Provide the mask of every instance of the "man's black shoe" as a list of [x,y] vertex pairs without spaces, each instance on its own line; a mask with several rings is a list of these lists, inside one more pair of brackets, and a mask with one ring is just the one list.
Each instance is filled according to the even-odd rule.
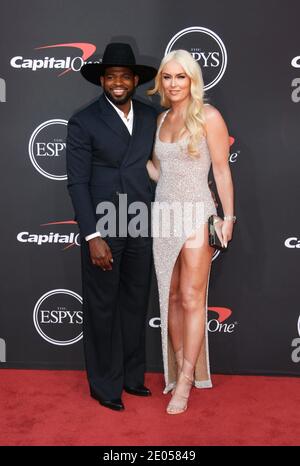
[[151,392],[148,388],[141,384],[142,385],[132,386],[124,386],[124,388],[125,392],[126,392],[133,395],[142,396],[151,396]]
[[124,405],[121,399],[105,400],[100,400],[99,398],[98,402],[99,400],[100,405],[116,411],[121,411],[125,409]]
[[91,392],[91,397],[98,401],[100,405],[116,411],[121,411],[125,409],[124,405],[121,399],[120,398],[108,400],[104,400],[102,399],[92,391]]

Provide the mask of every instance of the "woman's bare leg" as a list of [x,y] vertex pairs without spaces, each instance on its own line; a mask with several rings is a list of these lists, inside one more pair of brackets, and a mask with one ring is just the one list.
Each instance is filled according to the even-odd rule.
[[173,270],[170,288],[169,302],[168,319],[168,327],[170,339],[172,344],[175,355],[177,366],[177,380],[182,369],[183,361],[183,314],[182,310],[180,306],[179,293],[180,262],[180,255],[176,262]]
[[213,248],[210,247],[208,241],[208,230],[204,227],[204,237],[201,246],[194,248],[189,248],[187,242],[182,250],[180,260],[180,304],[184,314],[183,325],[183,337],[184,357],[194,368],[196,364],[203,341],[205,333],[206,305],[206,295],[208,283],[208,279],[213,252]]
[[183,317],[182,327],[172,332],[176,334],[182,332],[183,338],[183,361],[182,370],[175,391],[167,409],[168,414],[177,414],[183,412],[187,407],[187,402],[194,377],[194,369],[197,361],[204,336],[205,329],[206,303],[206,291],[208,283],[208,277],[213,253],[213,249],[208,245],[208,235],[207,228],[203,227],[203,241],[198,242],[195,247],[191,247],[190,239],[186,242],[180,254],[179,260],[180,264],[179,268],[180,272],[179,277],[179,306],[182,311]]

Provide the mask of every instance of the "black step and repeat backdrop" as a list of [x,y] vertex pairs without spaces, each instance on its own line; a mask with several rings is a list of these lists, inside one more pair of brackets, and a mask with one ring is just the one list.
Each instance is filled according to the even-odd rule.
[[[231,144],[229,157],[236,191],[236,212],[238,220],[229,250],[214,257],[210,284],[208,322],[212,372],[217,373],[300,375],[299,258],[300,254],[299,188],[300,150],[300,5],[298,1],[255,0],[240,2],[234,0],[186,1],[172,0],[117,0],[113,3],[100,0],[1,1],[0,28],[1,39],[0,104],[1,132],[1,286],[0,353],[1,368],[83,368],[80,251],[78,232],[66,186],[65,151],[66,126],[71,114],[99,96],[100,89],[83,80],[78,70],[93,53],[101,54],[109,41],[125,41],[131,43],[140,62],[156,66],[167,51],[183,48],[191,52],[203,68],[207,99],[221,111],[229,127]],[[154,274],[147,323],[147,367],[149,371],[161,371],[160,326],[156,283]],[[138,98],[146,99],[147,84],[138,89]],[[155,98],[149,101],[157,105]]]

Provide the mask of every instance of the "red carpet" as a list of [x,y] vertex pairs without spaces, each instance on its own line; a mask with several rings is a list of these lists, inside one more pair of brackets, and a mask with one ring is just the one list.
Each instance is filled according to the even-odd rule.
[[162,395],[163,382],[161,374],[147,374],[146,382],[153,392],[153,396],[149,398],[136,397],[124,393],[123,400],[126,408],[125,412],[115,412],[102,407],[94,400],[89,397],[86,378],[84,371],[49,371],[15,370],[0,370],[0,399],[1,421],[0,445],[93,445],[122,446],[139,445],[154,446],[251,445],[300,445],[300,379],[292,378],[217,375],[213,376],[214,389],[200,390],[193,389],[188,410],[183,415],[173,416],[165,414],[165,408],[170,395]]

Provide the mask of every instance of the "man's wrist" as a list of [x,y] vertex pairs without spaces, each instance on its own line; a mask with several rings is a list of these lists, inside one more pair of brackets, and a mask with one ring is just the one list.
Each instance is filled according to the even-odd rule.
[[91,241],[90,240],[98,237],[102,237],[101,236],[100,232],[96,231],[98,232],[93,233],[89,235],[85,236],[85,240],[87,241]]

